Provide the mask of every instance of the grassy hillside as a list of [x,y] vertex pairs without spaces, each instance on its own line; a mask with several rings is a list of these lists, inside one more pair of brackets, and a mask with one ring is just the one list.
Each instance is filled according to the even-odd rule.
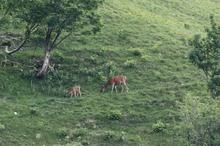
[[[56,72],[42,80],[34,78],[35,69],[31,67],[34,63],[34,58],[42,56],[40,49],[28,48],[7,58],[19,63],[0,67],[0,145],[47,145],[62,145],[117,146],[137,146],[174,146],[186,145],[185,141],[180,138],[175,130],[179,120],[179,115],[176,105],[176,101],[180,101],[188,94],[203,96],[208,95],[202,72],[188,62],[187,55],[188,49],[187,40],[195,34],[204,33],[204,26],[209,26],[209,15],[213,13],[218,21],[220,17],[220,2],[212,0],[190,0],[186,1],[174,0],[107,0],[98,11],[102,15],[103,27],[101,32],[93,36],[73,36],[60,45],[53,53],[52,62],[56,63]],[[111,75],[126,74],[129,93],[110,94],[110,88],[103,94],[98,93],[100,88]],[[71,99],[66,94],[64,90],[68,89],[73,85],[81,85],[83,96]],[[165,125],[165,129],[160,132],[155,132],[154,125],[161,122]],[[1,53],[0,60],[3,61],[4,57]]]

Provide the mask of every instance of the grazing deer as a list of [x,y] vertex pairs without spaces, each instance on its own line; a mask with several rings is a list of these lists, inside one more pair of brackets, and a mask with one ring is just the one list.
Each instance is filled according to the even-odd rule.
[[112,87],[112,89],[111,93],[113,93],[114,88],[116,92],[117,94],[117,90],[116,85],[121,85],[122,89],[121,92],[123,92],[124,88],[125,87],[128,92],[128,88],[126,84],[126,78],[127,80],[126,76],[120,75],[118,76],[117,76],[110,78],[106,84],[102,87],[101,86],[100,92],[104,92],[104,90],[110,86]]
[[72,97],[74,94],[75,98],[78,94],[81,98],[81,95],[80,86],[75,86],[71,88],[69,92],[70,97]]

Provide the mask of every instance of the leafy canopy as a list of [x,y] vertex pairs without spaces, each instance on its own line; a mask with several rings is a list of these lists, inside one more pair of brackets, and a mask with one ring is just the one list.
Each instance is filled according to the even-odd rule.
[[203,70],[205,74],[208,85],[209,83],[209,87],[211,94],[211,96],[214,97],[220,95],[220,91],[217,91],[219,87],[218,86],[215,81],[218,77],[220,74],[220,27],[216,24],[213,16],[210,16],[210,18],[211,28],[207,28],[205,29],[206,35],[203,39],[201,35],[195,35],[189,42],[190,46],[192,47],[190,52],[189,55],[189,60],[193,63],[199,68]]
[[[14,24],[14,27],[24,27],[26,30],[26,32],[30,31],[39,37],[43,37],[45,32],[48,28],[53,30],[52,37],[56,37],[62,33],[62,32],[66,32],[70,33],[75,32],[82,33],[95,33],[100,30],[101,25],[99,16],[94,12],[103,1],[104,0],[0,0],[1,4],[0,8],[5,15],[0,18],[11,18],[11,20],[8,20],[9,23]],[[19,23],[12,23],[16,21]]]

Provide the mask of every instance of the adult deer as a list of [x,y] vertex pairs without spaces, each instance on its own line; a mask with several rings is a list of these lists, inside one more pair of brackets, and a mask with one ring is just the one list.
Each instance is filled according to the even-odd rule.
[[126,84],[126,78],[127,80],[126,76],[120,75],[118,76],[117,76],[110,78],[106,84],[102,87],[101,86],[100,92],[104,92],[104,90],[110,86],[111,86],[112,90],[111,93],[113,93],[114,88],[116,92],[117,94],[117,90],[116,85],[121,85],[122,89],[121,91],[122,93],[125,87],[128,92],[128,88]]
[[75,98],[78,94],[81,98],[81,93],[80,86],[75,86],[71,88],[69,92],[70,97],[72,97],[74,94]]

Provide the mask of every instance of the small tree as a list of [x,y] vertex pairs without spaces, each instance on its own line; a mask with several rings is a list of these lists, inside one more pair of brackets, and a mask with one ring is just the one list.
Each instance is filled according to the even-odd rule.
[[6,53],[10,54],[14,53],[20,50],[26,43],[31,42],[38,42],[37,45],[41,44],[44,49],[44,61],[43,65],[41,69],[37,74],[38,77],[43,77],[48,69],[50,61],[50,57],[51,51],[55,48],[64,40],[68,37],[72,35],[81,34],[90,34],[95,33],[100,30],[101,25],[100,22],[100,17],[94,12],[103,1],[104,0],[41,0],[0,0],[1,4],[0,9],[5,13],[1,20],[5,20],[5,18],[9,18],[20,23],[10,23],[18,26],[18,28],[24,29],[22,40],[20,44],[15,49],[10,51],[8,49]]
[[219,140],[218,142],[219,137],[220,119],[220,114],[219,102],[210,98],[205,98],[188,96],[182,100],[184,101],[178,103],[180,115],[181,122],[180,123],[181,130],[180,132],[181,134],[187,141],[196,146],[215,146],[219,145]]
[[216,84],[216,80],[220,74],[220,26],[216,26],[218,25],[216,24],[213,16],[210,16],[211,28],[207,28],[205,29],[206,35],[203,39],[200,35],[196,35],[189,41],[189,45],[192,47],[190,52],[189,53],[189,60],[193,63],[200,69],[202,69],[205,75],[208,87],[210,91],[211,97],[214,98],[220,95],[220,93],[218,89],[220,85]]

